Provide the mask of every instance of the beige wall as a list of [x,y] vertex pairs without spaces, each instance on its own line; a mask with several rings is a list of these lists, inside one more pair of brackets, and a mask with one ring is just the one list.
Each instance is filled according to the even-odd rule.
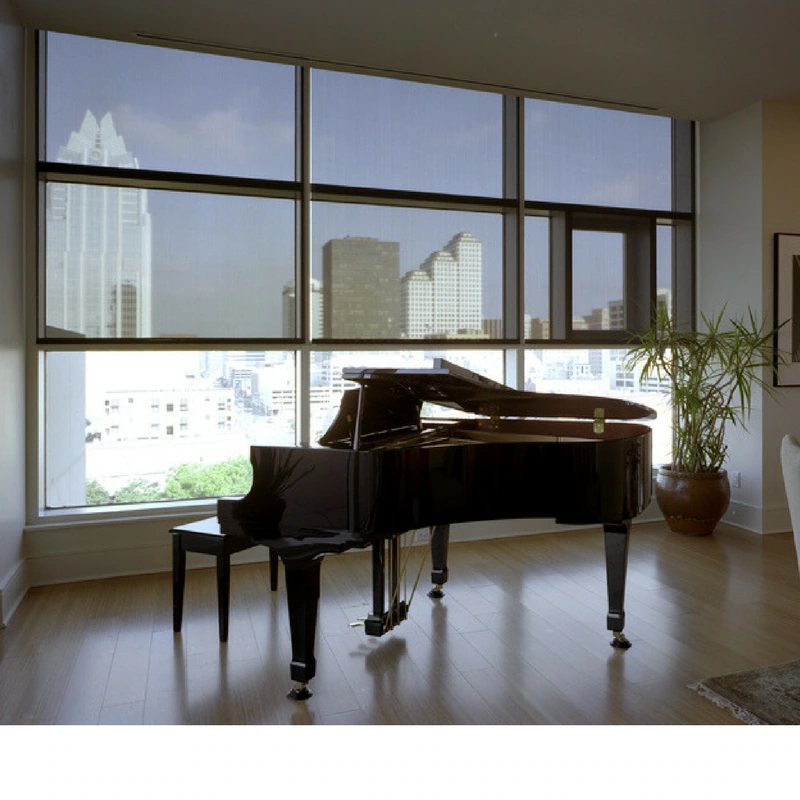
[[[699,126],[699,165],[697,235],[697,304],[700,311],[712,316],[725,308],[731,314],[743,313],[749,306],[760,314],[764,312],[762,281],[762,128],[760,104],[755,104],[716,122]],[[746,436],[735,430],[728,430],[729,454],[727,469],[741,473],[741,488],[732,490],[732,501],[726,519],[750,529],[761,531],[762,485],[761,477],[762,455],[758,436]],[[754,433],[760,432],[761,398],[756,396],[749,430]]]
[[[698,233],[698,308],[714,314],[727,301],[729,311],[741,313],[749,306],[773,323],[773,235],[777,232],[800,232],[800,107],[775,103],[758,103],[720,120],[700,127],[699,138]],[[763,534],[791,529],[779,461],[780,440],[785,432],[800,433],[800,389],[784,388],[771,397],[757,391],[748,434],[734,430],[729,437],[729,469],[741,472],[741,488],[732,490],[732,502],[726,520]]]
[[[774,276],[773,233],[800,233],[800,106],[769,102],[763,104],[763,227],[762,243],[764,256],[763,282],[766,308],[773,314],[773,294]],[[775,398],[765,398],[762,435],[765,532],[790,529],[780,466],[780,442],[785,432],[800,435],[800,388],[783,388]]]
[[25,468],[24,339],[22,272],[22,216],[24,41],[23,30],[16,24],[8,0],[0,0],[0,626],[5,622],[24,591],[22,543],[25,512],[24,481]]

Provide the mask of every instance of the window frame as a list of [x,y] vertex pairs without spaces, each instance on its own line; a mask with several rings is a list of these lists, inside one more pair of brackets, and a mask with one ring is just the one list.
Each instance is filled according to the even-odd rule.
[[[29,293],[28,309],[33,320],[30,348],[35,362],[29,435],[36,444],[33,471],[37,479],[29,484],[29,517],[33,520],[80,517],[89,512],[107,517],[128,513],[161,515],[175,509],[208,509],[213,501],[196,500],[154,505],[86,507],[50,510],[44,507],[44,357],[47,352],[135,350],[292,350],[295,355],[297,444],[309,446],[311,354],[324,351],[361,350],[501,349],[504,355],[506,384],[523,386],[525,351],[533,347],[620,348],[635,331],[649,326],[656,299],[656,225],[672,225],[675,231],[672,252],[672,310],[676,318],[695,323],[695,276],[694,123],[672,119],[672,211],[609,207],[525,200],[525,98],[496,89],[503,99],[502,165],[503,196],[483,197],[316,183],[311,182],[311,73],[318,68],[295,62],[295,180],[287,181],[151,170],[137,170],[51,162],[44,159],[46,32],[37,33],[35,105],[39,115],[37,155],[32,182],[36,199],[33,223],[36,256],[31,259],[35,291]],[[84,338],[46,335],[44,313],[44,191],[49,182],[74,183],[286,199],[295,201],[295,287],[295,337],[246,338],[242,337]],[[502,337],[483,340],[434,339],[326,339],[313,337],[311,225],[312,204],[319,201],[408,208],[481,211],[501,214],[503,220],[501,313]],[[614,230],[625,235],[631,264],[624,275],[626,320],[632,323],[625,331],[585,331],[572,329],[572,285],[571,238],[573,230]],[[525,219],[530,216],[547,217],[550,227],[549,305],[550,338],[526,339],[524,302],[525,276]]]

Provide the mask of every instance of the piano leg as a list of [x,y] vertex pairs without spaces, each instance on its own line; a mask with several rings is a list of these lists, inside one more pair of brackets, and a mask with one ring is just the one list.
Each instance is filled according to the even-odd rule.
[[291,637],[292,657],[290,668],[290,675],[295,684],[288,697],[295,700],[303,700],[312,696],[306,685],[315,676],[316,664],[314,652],[317,616],[320,592],[320,572],[322,557],[309,560],[285,560],[284,564]]
[[447,557],[450,526],[446,524],[431,527],[431,535],[430,544],[432,563],[431,581],[434,585],[427,595],[432,598],[440,598],[444,596],[442,589],[443,584],[447,582],[448,578]]
[[172,544],[173,554],[173,628],[174,632],[180,632],[182,625],[183,607],[185,583],[186,553],[181,544],[180,534],[173,534]]
[[626,649],[630,647],[632,643],[622,633],[625,621],[624,602],[627,567],[630,526],[630,519],[619,523],[610,523],[604,524],[607,581],[609,610],[607,618],[607,629],[613,632],[612,646],[617,648]]

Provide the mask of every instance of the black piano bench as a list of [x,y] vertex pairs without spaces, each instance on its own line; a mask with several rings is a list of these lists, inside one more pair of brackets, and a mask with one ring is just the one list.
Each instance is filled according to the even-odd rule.
[[[173,556],[173,631],[180,632],[182,624],[185,577],[186,552],[196,552],[215,555],[217,562],[218,618],[219,624],[219,638],[222,643],[228,640],[229,605],[230,591],[230,555],[257,545],[247,538],[222,533],[216,516],[180,526],[171,529]],[[278,582],[278,557],[270,553],[270,589],[275,592]]]

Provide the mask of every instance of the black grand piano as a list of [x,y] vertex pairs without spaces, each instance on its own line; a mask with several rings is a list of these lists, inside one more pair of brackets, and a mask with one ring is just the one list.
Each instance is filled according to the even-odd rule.
[[[563,524],[602,524],[604,530],[609,610],[607,620],[614,647],[630,647],[624,633],[624,601],[630,521],[644,510],[651,497],[651,429],[630,419],[655,418],[655,412],[644,406],[612,398],[526,392],[513,389],[438,358],[431,369],[345,369],[342,376],[358,385],[344,393],[339,413],[316,447],[252,446],[253,484],[244,498],[218,500],[218,518],[223,533],[245,536],[270,548],[284,562],[292,645],[292,699],[310,697],[307,685],[316,672],[314,650],[322,557],[354,548],[372,547],[373,611],[364,623],[367,634],[381,636],[407,617],[407,602],[398,598],[398,536],[412,530],[430,527],[433,597],[440,597],[448,576],[447,553],[450,524],[461,522],[521,518],[552,518]],[[421,416],[424,402],[458,412],[448,418]]]

